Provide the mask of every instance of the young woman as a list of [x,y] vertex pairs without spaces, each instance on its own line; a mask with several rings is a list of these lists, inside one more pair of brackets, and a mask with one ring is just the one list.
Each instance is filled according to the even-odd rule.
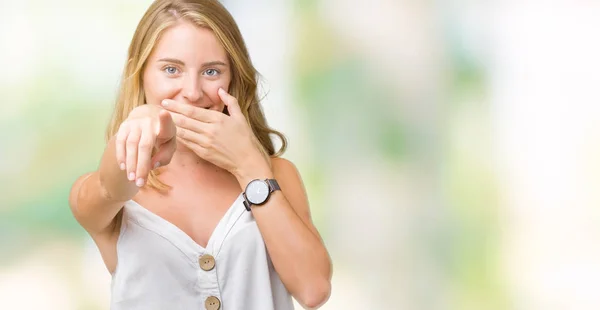
[[[328,253],[311,219],[308,202],[300,175],[293,164],[279,157],[286,147],[284,136],[267,126],[257,95],[257,77],[238,27],[226,9],[217,0],[158,0],[153,3],[140,21],[130,45],[119,96],[107,134],[107,145],[97,171],[83,175],[73,185],[69,200],[73,214],[94,240],[112,277],[112,309],[209,309],[246,310],[293,309],[291,295],[305,308],[319,308],[330,296],[332,267]],[[282,148],[276,152],[270,138],[270,133],[282,138]]]

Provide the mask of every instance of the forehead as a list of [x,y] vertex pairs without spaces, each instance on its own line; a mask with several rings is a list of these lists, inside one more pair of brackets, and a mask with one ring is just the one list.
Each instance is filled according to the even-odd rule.
[[183,61],[189,66],[196,66],[209,61],[221,61],[227,63],[227,56],[226,52],[214,34],[212,30],[195,25],[189,22],[184,21],[176,24],[170,27],[163,32],[152,53],[150,60],[157,60],[163,58],[175,58]]

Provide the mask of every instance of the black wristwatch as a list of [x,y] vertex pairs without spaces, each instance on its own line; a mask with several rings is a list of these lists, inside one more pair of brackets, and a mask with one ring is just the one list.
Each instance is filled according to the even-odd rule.
[[244,201],[244,205],[247,211],[250,211],[252,205],[261,205],[267,202],[272,192],[280,189],[279,185],[275,179],[264,179],[266,180],[255,179],[248,183],[245,190],[243,194]]

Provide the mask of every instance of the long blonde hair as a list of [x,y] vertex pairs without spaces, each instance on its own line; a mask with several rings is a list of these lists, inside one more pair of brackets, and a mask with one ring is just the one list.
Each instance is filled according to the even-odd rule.
[[[106,132],[106,140],[109,141],[117,132],[121,124],[133,109],[145,103],[145,96],[142,78],[146,63],[161,35],[165,30],[182,19],[213,31],[228,55],[231,64],[232,78],[228,92],[237,98],[241,109],[260,145],[261,152],[265,153],[271,156],[279,156],[285,152],[287,141],[284,135],[268,126],[259,102],[257,91],[258,73],[252,64],[244,41],[237,25],[230,14],[218,0],[156,0],[151,5],[142,18],[138,25],[128,50],[128,58],[125,66],[117,100],[112,117]],[[158,180],[158,173],[155,169],[149,175],[147,186],[163,191],[171,187]],[[274,134],[280,138],[282,144],[280,149],[276,151],[269,134]]]

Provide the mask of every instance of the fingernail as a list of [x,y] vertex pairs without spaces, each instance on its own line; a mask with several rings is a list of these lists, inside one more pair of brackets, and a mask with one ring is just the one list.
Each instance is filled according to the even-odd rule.
[[144,179],[140,178],[138,178],[136,182],[136,186],[141,187],[144,185]]
[[131,182],[132,181],[135,179],[135,174],[134,172],[130,172],[128,176],[128,178]]
[[154,165],[154,169],[158,168],[159,166],[160,168],[160,162],[156,162]]
[[165,107],[168,106],[169,102],[168,104],[168,101],[164,100],[161,102],[161,105]]
[[126,167],[125,163],[121,163],[120,165],[120,169],[123,170],[127,169],[126,168]]

